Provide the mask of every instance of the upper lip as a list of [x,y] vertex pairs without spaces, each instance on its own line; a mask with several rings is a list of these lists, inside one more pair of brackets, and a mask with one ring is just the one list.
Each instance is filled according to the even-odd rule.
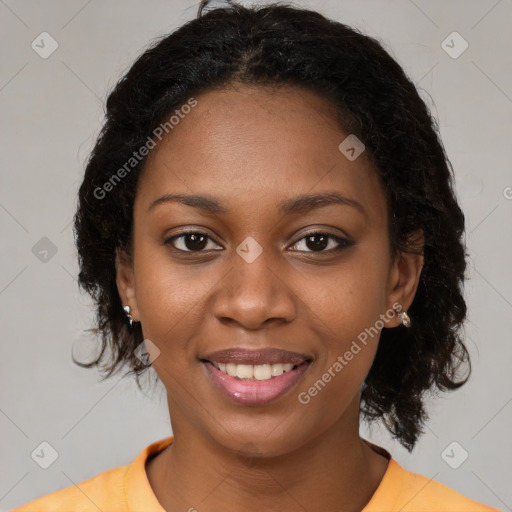
[[222,363],[244,364],[251,365],[267,364],[288,363],[298,365],[311,359],[308,355],[275,348],[264,348],[253,350],[246,349],[237,347],[218,351],[207,354],[201,358],[211,362]]

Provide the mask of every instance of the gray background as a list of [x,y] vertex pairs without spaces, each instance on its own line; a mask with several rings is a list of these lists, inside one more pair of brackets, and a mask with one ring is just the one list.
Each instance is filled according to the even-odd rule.
[[[1,437],[0,510],[5,511],[42,495],[80,482],[112,467],[131,462],[143,447],[171,434],[163,387],[145,397],[132,382],[117,376],[100,384],[97,372],[80,368],[71,361],[71,349],[79,358],[91,353],[81,330],[90,326],[93,312],[89,298],[78,292],[76,277],[78,269],[71,228],[77,188],[81,182],[84,161],[101,127],[105,95],[153,37],[161,36],[196,15],[197,1],[28,1],[0,0],[1,30],[1,67],[0,92],[2,156],[1,160],[0,223],[2,237],[0,296],[2,331],[0,418]],[[512,101],[510,57],[512,6],[510,1],[329,1],[299,2],[378,38],[405,69],[439,120],[442,138],[456,173],[458,194],[467,219],[467,241],[471,256],[471,278],[467,286],[468,306],[467,341],[474,363],[474,376],[463,389],[430,402],[430,426],[411,455],[379,428],[368,431],[363,425],[361,434],[386,447],[405,468],[438,480],[468,496],[504,510],[512,510],[512,444],[510,438],[512,414],[511,340],[512,320],[512,229],[511,119]],[[43,440],[51,444],[60,456],[48,469],[41,469],[30,456]],[[58,42],[57,50],[44,60],[30,46],[44,30]],[[455,30],[470,44],[458,58],[451,57],[440,44]],[[470,456],[456,469],[452,469],[441,455],[455,441],[454,451],[448,450],[452,465],[461,461],[466,450]],[[461,40],[448,40],[453,52],[461,49]]]

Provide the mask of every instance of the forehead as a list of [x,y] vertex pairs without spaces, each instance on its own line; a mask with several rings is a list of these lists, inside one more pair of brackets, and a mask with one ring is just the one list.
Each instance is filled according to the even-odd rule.
[[360,202],[371,216],[382,218],[386,202],[373,165],[364,153],[352,162],[337,148],[350,134],[343,131],[336,120],[333,107],[327,100],[312,92],[288,86],[278,88],[241,86],[236,88],[209,91],[196,97],[197,105],[181,116],[173,128],[149,154],[137,193],[136,208],[139,212],[146,211],[153,202],[164,194],[202,194],[220,198],[230,212],[269,210],[272,204],[300,195],[334,191]]

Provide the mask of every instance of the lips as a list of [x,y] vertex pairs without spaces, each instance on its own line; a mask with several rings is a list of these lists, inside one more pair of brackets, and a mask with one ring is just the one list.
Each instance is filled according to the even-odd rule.
[[[251,350],[240,348],[232,348],[206,354],[201,360],[207,374],[217,389],[227,398],[238,405],[251,406],[264,406],[276,401],[287,394],[296,387],[308,369],[313,358],[305,354],[273,348]],[[244,377],[246,371],[252,367],[256,368],[260,365],[267,366],[267,375],[254,375],[256,378],[248,379],[230,375],[219,369],[219,365],[226,365],[243,369]],[[273,377],[268,374],[269,365],[273,369],[276,365],[278,369]]]
[[264,348],[255,350],[251,350],[240,348],[231,348],[209,353],[200,359],[216,363],[226,363],[252,365],[287,363],[292,364],[295,366],[299,365],[306,361],[313,359],[308,355],[275,348]]

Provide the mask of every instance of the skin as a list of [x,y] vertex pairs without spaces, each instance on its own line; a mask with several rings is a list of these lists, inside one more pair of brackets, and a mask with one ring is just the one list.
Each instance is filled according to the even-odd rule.
[[[167,511],[266,510],[360,511],[370,500],[386,472],[388,460],[370,448],[359,436],[360,389],[375,357],[379,336],[375,336],[306,406],[299,402],[298,393],[308,390],[365,329],[375,324],[398,301],[406,311],[413,301],[423,263],[423,256],[390,252],[386,198],[376,172],[365,154],[350,162],[337,148],[347,136],[333,117],[331,104],[315,93],[288,86],[280,88],[234,86],[197,95],[197,105],[150,154],[137,191],[134,207],[134,257],[117,252],[117,285],[123,304],[130,306],[133,319],[141,322],[144,338],[152,341],[161,351],[153,366],[167,392],[174,442],[146,464],[147,475],[156,497]],[[275,347],[307,354],[314,360],[300,382],[282,398],[266,406],[241,406],[224,397],[215,387],[199,358],[206,353],[232,347],[254,348]],[[280,216],[277,205],[283,200],[323,192],[336,192],[359,202],[364,212],[352,206],[335,204],[285,217]],[[167,202],[147,211],[153,201],[169,193],[200,194],[216,197],[229,212],[209,215],[185,204]],[[337,253],[330,250],[339,245],[332,237],[324,248],[317,249],[303,237],[313,231],[323,231],[355,242]],[[248,236],[258,241],[264,252],[250,264],[235,251]],[[187,236],[165,244],[165,240],[186,230],[198,230],[210,236],[200,249]],[[397,315],[386,316],[386,328],[403,328]]]

